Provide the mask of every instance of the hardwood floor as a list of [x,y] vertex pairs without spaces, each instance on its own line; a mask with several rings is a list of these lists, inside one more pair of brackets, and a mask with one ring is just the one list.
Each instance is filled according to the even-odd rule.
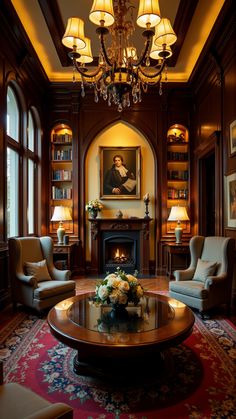
[[[160,276],[156,277],[152,277],[139,279],[140,282],[144,288],[145,289],[151,291],[163,291],[168,290],[169,286],[169,281],[168,277],[164,276]],[[97,279],[89,277],[75,277],[72,279],[76,280],[76,287],[79,292],[83,291],[87,291],[91,289],[92,292],[95,288],[95,285],[97,281]]]

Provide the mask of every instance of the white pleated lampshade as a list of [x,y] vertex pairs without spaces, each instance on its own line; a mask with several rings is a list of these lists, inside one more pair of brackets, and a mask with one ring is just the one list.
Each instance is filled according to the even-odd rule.
[[168,218],[168,221],[189,221],[189,217],[187,213],[186,207],[174,206],[171,209],[170,214]]
[[72,220],[70,209],[69,207],[59,206],[55,206],[54,209],[53,215],[51,219],[51,221],[68,221]]
[[77,59],[75,60],[81,63],[89,63],[93,61],[93,58],[91,50],[91,40],[89,38],[85,37],[86,46],[78,51],[81,56]]
[[159,4],[158,0],[140,0],[139,5],[139,7],[137,19],[137,25],[146,28],[149,24],[149,27],[153,27],[157,25],[160,21],[161,20]]
[[177,39],[177,37],[174,31],[170,22],[168,18],[162,18],[160,22],[155,28],[155,39],[154,43],[157,45],[161,45],[165,44],[167,45],[171,45],[175,43]]
[[66,30],[62,39],[62,43],[67,47],[69,48],[73,48],[73,46],[76,46],[77,50],[85,47],[84,33],[84,23],[82,19],[76,17],[72,17],[68,19]]
[[[155,60],[162,59],[163,57],[163,46],[161,45],[156,45],[155,43],[155,39],[153,38],[152,46],[151,49],[150,53],[150,57]],[[172,51],[170,46],[168,45],[166,45],[165,50],[165,58],[169,58],[172,55]]]
[[92,7],[90,11],[89,18],[94,24],[99,25],[101,24],[101,21],[103,21],[105,27],[111,26],[114,22],[114,18],[113,1],[111,0],[94,0],[93,3]]

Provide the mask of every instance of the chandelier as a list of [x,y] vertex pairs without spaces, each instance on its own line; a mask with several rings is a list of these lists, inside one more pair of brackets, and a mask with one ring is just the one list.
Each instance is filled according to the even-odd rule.
[[[161,18],[158,0],[140,0],[136,24],[145,29],[142,34],[144,38],[143,49],[139,56],[137,50],[132,41],[132,36],[135,30],[133,19],[133,6],[130,0],[94,0],[90,11],[89,18],[98,27],[96,31],[100,40],[100,50],[97,67],[90,71],[85,65],[92,62],[91,41],[84,34],[84,21],[76,16],[68,19],[66,30],[62,39],[62,43],[71,50],[69,54],[73,64],[73,81],[76,81],[76,74],[79,73],[81,77],[81,96],[85,97],[85,85],[88,85],[94,89],[94,99],[97,103],[100,95],[110,105],[115,104],[120,112],[131,104],[131,98],[135,104],[142,101],[142,91],[147,92],[148,86],[159,84],[159,93],[162,94],[163,73],[167,82],[167,60],[172,54],[170,45],[175,44],[177,37],[168,18]],[[110,33],[111,43],[109,47],[106,46],[105,39]]]

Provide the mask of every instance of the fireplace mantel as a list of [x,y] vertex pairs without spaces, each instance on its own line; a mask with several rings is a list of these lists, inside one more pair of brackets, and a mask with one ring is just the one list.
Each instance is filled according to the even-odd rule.
[[91,274],[97,275],[102,273],[102,250],[103,232],[108,231],[114,232],[118,231],[122,231],[127,232],[134,231],[139,232],[139,247],[140,251],[139,260],[140,264],[139,273],[142,275],[149,275],[149,225],[153,218],[139,218],[131,217],[129,218],[89,218],[89,222],[91,223]]

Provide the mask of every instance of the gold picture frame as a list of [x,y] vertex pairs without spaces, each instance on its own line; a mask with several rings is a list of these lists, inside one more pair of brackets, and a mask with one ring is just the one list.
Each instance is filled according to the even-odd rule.
[[230,125],[229,145],[230,156],[232,156],[236,155],[236,120],[234,120]]
[[226,189],[225,187],[226,193],[226,197],[225,201],[226,205],[226,219],[227,227],[236,229],[236,172],[233,173],[225,177],[226,183]]
[[100,162],[100,199],[140,199],[141,191],[140,192],[141,176],[141,146],[131,147],[111,147],[99,146]]

